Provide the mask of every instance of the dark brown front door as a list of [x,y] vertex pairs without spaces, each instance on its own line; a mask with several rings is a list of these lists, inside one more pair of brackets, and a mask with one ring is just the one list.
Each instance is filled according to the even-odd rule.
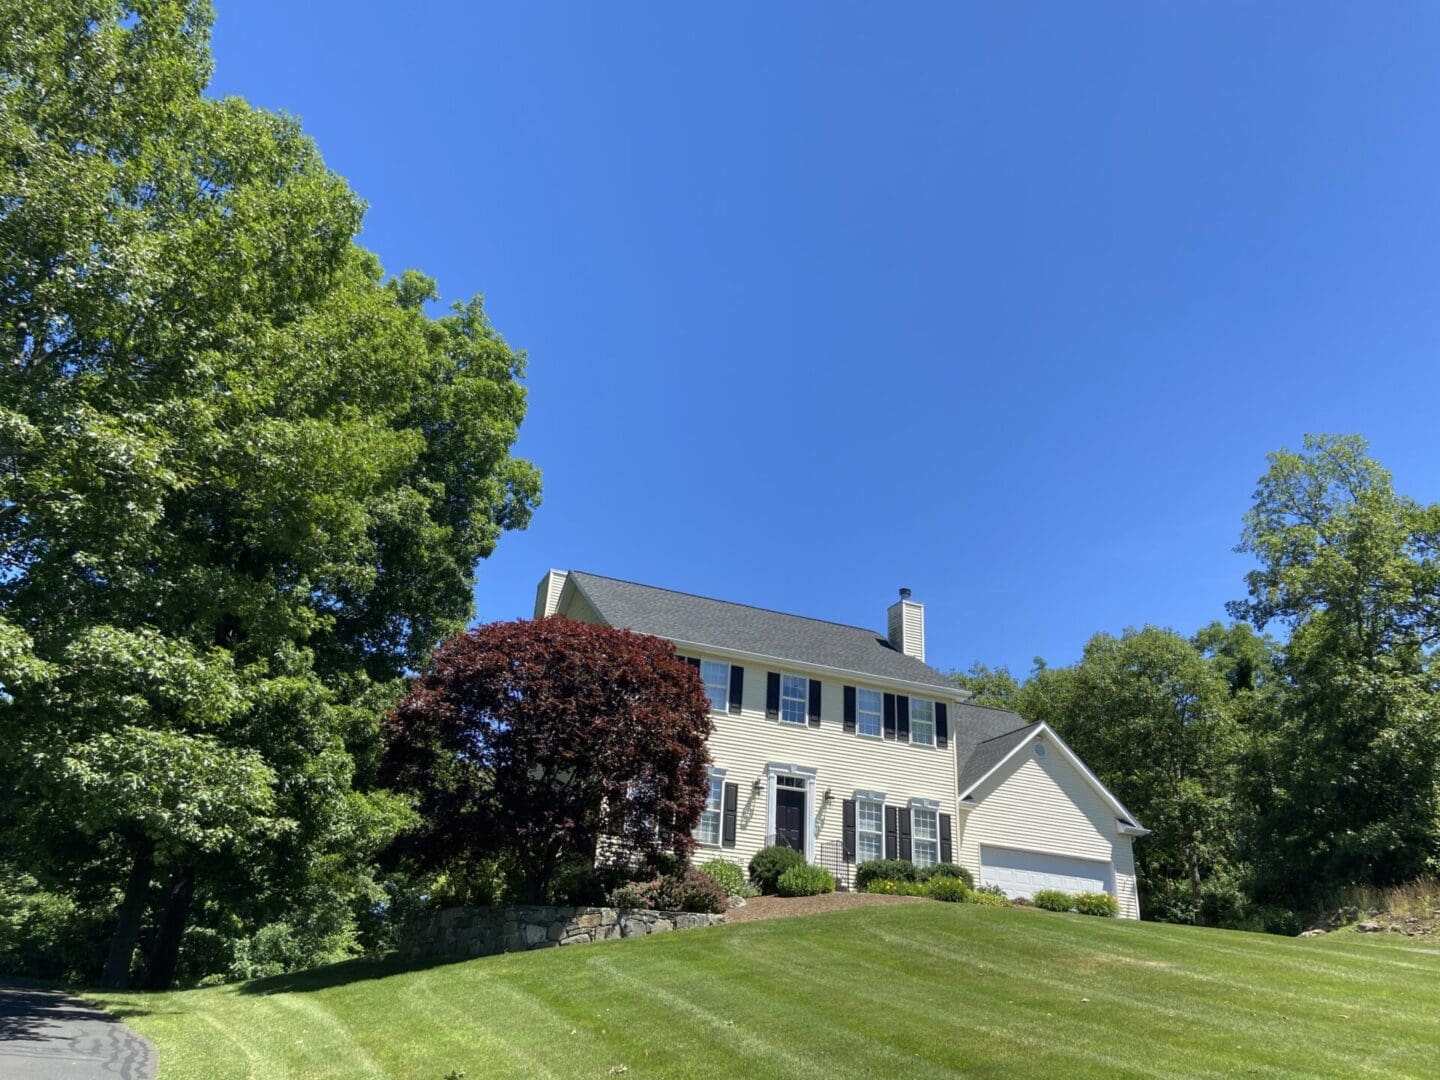
[[805,791],[787,788],[776,788],[776,810],[775,814],[776,844],[804,852],[804,837]]

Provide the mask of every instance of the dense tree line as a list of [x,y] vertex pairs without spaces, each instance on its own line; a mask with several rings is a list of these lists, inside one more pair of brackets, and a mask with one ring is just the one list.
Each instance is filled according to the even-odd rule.
[[1254,557],[1246,597],[1229,605],[1232,624],[1216,622],[1189,638],[1155,627],[1094,636],[1073,666],[1052,669],[1039,662],[1026,679],[980,665],[954,678],[983,704],[1012,708],[1031,720],[1044,720],[1065,738],[1155,833],[1136,845],[1143,908],[1151,918],[1286,930],[1350,885],[1387,886],[1440,868],[1440,509],[1396,494],[1390,474],[1368,454],[1362,438],[1308,437],[1301,452],[1274,452],[1246,516],[1239,550]]
[[538,496],[538,473],[509,453],[525,410],[521,359],[491,328],[478,298],[433,318],[434,283],[414,271],[386,280],[376,259],[355,244],[363,206],[292,119],[208,96],[210,11],[202,0],[0,0],[0,580],[0,968],[165,986],[175,978],[249,973],[353,954],[384,898],[375,857],[414,816],[407,802],[377,785],[380,721],[435,644],[471,616],[474,571],[505,529],[524,527]]

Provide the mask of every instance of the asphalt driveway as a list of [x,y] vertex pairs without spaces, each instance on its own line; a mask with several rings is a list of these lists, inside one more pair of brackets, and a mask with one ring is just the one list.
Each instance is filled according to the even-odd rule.
[[158,1069],[155,1046],[114,1017],[61,992],[0,982],[0,1076],[7,1080],[153,1080]]

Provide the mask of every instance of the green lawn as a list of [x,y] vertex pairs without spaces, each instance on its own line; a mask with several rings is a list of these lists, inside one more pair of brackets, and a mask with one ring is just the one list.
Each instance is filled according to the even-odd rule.
[[1434,1076],[1440,1073],[1440,943],[1381,934],[1300,940],[1017,910],[932,903],[874,908],[406,969],[358,963],[243,985],[159,995],[107,995],[98,998],[159,1044],[162,1080],[241,1077],[388,1077],[442,1080],[454,1070],[469,1080],[490,1076],[584,1077],[923,1076]]

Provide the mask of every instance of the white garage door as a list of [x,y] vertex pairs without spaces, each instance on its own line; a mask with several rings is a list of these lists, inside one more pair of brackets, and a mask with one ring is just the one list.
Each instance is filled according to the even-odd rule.
[[981,885],[999,885],[1011,898],[1030,896],[1039,889],[1056,889],[1070,893],[1087,892],[1113,892],[1113,867],[1107,863],[1058,855],[984,846],[981,850]]

